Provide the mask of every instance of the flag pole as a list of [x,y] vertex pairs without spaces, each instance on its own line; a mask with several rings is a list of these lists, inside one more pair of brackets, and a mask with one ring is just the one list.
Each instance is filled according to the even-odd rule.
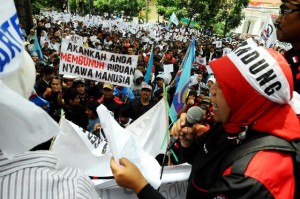
[[[163,98],[165,105],[165,113],[166,111],[165,117],[166,121],[165,121],[167,125],[165,125],[169,127],[169,119],[168,115],[167,100],[167,92],[166,85],[167,84],[163,83]],[[171,166],[171,154],[169,151],[168,156],[168,166]],[[169,145],[170,141],[170,135],[168,132],[167,141],[167,146]]]

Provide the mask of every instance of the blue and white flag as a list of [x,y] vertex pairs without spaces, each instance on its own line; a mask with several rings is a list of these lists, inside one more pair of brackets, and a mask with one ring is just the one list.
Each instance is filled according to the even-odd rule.
[[150,78],[152,72],[153,62],[153,56],[154,58],[153,53],[153,45],[152,45],[150,57],[149,59],[147,68],[144,81],[148,84],[149,84]]
[[38,42],[37,34],[35,32],[34,39],[34,44],[33,48],[34,52],[36,52],[40,60],[43,60],[43,56],[40,46]]
[[173,12],[170,18],[170,20],[168,25],[168,29],[169,31],[173,22],[176,26],[180,23],[179,22],[178,19],[175,14],[174,12]]
[[186,56],[186,62],[185,60],[183,67],[182,65],[182,70],[178,84],[173,100],[171,107],[169,111],[169,115],[171,119],[172,123],[174,123],[177,119],[177,114],[184,106],[186,97],[188,94],[188,87],[190,79],[191,69],[194,58],[195,52],[195,39],[193,39]]

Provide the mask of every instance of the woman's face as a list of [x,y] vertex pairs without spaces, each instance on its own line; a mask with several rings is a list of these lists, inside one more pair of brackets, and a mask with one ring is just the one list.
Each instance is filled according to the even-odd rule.
[[226,101],[226,100],[220,87],[218,83],[217,82],[211,86],[210,90],[211,94],[211,98],[213,105],[213,112],[217,121],[222,123],[225,124],[228,122],[230,114],[230,108]]

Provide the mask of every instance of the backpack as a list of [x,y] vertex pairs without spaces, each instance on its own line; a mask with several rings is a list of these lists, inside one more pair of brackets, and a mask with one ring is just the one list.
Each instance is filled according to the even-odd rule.
[[289,141],[280,138],[272,135],[264,134],[258,134],[245,143],[240,145],[234,149],[225,158],[223,163],[224,163],[223,171],[230,166],[232,167],[231,173],[242,175],[245,173],[247,166],[251,160],[254,155],[258,152],[262,150],[276,150],[284,152],[291,153],[292,155],[294,168],[295,182],[295,192],[294,199],[300,199],[300,189],[298,188],[300,185],[300,139]]

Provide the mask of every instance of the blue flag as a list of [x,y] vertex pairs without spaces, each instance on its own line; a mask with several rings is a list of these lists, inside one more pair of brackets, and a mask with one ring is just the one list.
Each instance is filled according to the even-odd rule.
[[36,52],[40,60],[43,60],[43,56],[40,46],[38,42],[37,34],[35,32],[34,38],[34,42],[33,51]]
[[152,45],[150,57],[149,59],[147,68],[144,80],[147,84],[149,84],[150,78],[152,72],[153,62],[153,54],[154,56],[153,51],[153,47]]
[[172,123],[174,123],[177,119],[177,115],[180,110],[184,107],[186,96],[187,98],[188,92],[188,87],[190,79],[192,64],[194,60],[195,50],[195,39],[193,39],[186,56],[186,60],[182,66],[182,69],[180,77],[172,103],[171,107],[169,111],[169,115],[171,119]]
[[168,29],[169,31],[173,22],[176,26],[180,23],[179,22],[178,19],[175,14],[174,11],[170,17],[170,20],[168,25]]
[[177,88],[181,75],[182,71],[183,70],[189,54],[190,50],[190,49],[189,47],[185,55],[181,65],[182,66],[181,68],[177,73],[175,77],[175,88]]

